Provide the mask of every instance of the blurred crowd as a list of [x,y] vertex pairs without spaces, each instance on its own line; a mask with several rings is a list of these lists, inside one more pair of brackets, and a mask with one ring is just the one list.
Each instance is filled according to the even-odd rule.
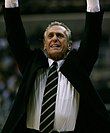
[[6,39],[4,38],[0,38],[0,130],[3,125],[6,119],[12,104],[14,98],[16,94],[18,88],[20,76],[20,74],[17,68],[17,66],[15,62],[13,57],[8,48],[8,44]]

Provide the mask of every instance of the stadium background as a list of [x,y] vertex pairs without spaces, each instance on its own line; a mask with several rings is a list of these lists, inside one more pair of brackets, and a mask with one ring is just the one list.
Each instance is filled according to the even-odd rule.
[[[61,21],[68,25],[72,31],[72,33],[73,47],[78,48],[82,33],[83,33],[85,16],[85,1],[83,0],[59,0],[46,0],[39,0],[41,1],[33,0],[20,0],[21,6],[21,14],[23,22],[29,42],[32,48],[38,47],[42,48],[43,44],[42,46],[43,33],[46,27],[50,22],[55,20],[57,21]],[[16,63],[9,49],[9,46],[6,38],[6,34],[3,16],[3,12],[2,7],[4,0],[0,0],[0,131],[3,126],[5,122],[8,115],[19,85],[21,80],[21,76]],[[104,17],[102,31],[103,31],[102,36],[101,44],[99,53],[99,57],[92,72],[91,77],[93,83],[102,98],[109,113],[110,113],[110,0],[100,0],[102,8],[104,9],[105,13],[104,12]]]

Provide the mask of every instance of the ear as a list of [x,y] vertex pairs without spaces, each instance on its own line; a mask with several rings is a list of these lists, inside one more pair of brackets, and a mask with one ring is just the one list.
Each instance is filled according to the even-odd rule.
[[43,41],[44,46],[44,50],[46,50],[46,46],[45,39]]
[[72,42],[73,41],[69,41],[68,46],[68,50],[70,51],[71,50]]
[[44,43],[44,48],[42,49],[46,50],[46,45]]

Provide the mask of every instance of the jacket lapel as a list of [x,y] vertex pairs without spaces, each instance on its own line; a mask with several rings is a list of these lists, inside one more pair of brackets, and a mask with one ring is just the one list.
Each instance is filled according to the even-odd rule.
[[10,131],[10,133],[12,133],[21,119],[22,119],[25,114],[28,101],[30,93],[33,88],[35,79],[37,72],[40,68],[46,68],[50,65],[48,65],[48,60],[44,54],[43,51],[39,50],[35,50],[33,55],[32,58],[27,66],[27,67],[23,75],[22,83],[21,83],[15,100],[12,108],[8,118],[6,122],[2,132],[5,133]]
[[[63,74],[70,82],[74,87],[80,94],[80,103],[78,115],[76,123],[75,131],[79,133],[82,132],[86,133],[90,132],[90,133],[95,131],[102,132],[98,126],[102,124],[103,122],[109,118],[107,111],[103,103],[100,98],[100,97],[92,84],[88,74],[84,68],[81,65],[78,59],[73,56],[69,55],[62,66],[61,66],[60,70]],[[104,124],[107,125],[108,123]],[[70,54],[72,54],[71,52]]]

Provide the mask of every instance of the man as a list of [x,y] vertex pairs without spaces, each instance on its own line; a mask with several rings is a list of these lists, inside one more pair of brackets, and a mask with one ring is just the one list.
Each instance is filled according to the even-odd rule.
[[[96,91],[93,86],[89,78],[91,72],[98,55],[99,45],[101,37],[101,30],[102,18],[103,14],[100,10],[99,1],[97,0],[87,0],[87,9],[85,27],[84,36],[79,47],[78,51],[71,50],[71,32],[69,28],[65,25],[58,22],[54,22],[49,25],[46,30],[44,34],[44,51],[40,50],[41,49],[30,50],[26,37],[24,29],[21,20],[19,10],[19,5],[17,0],[5,0],[5,10],[4,8],[5,15],[5,19],[7,35],[10,46],[11,49],[17,62],[23,78],[18,92],[11,111],[2,131],[2,133],[36,133],[42,131],[46,133],[53,132],[59,132],[66,133],[64,132],[85,133],[110,133],[109,123],[110,125],[109,116],[104,105]],[[47,106],[47,109],[42,113],[42,109],[45,103],[43,105],[44,99],[46,103],[50,100],[51,102],[51,93],[53,93],[49,87],[48,89],[49,84],[55,80],[59,83],[52,88],[57,88],[56,101],[54,104]],[[49,113],[49,116],[45,117],[48,113],[44,113],[52,106],[55,105],[55,111]],[[57,70],[54,69],[54,72],[50,75],[50,71],[53,66],[53,61],[57,62]],[[50,91],[48,96],[50,99],[46,101],[44,97],[46,88]],[[55,77],[52,74],[56,73],[57,77],[47,84],[48,77]],[[45,120],[50,119],[51,114],[54,114],[54,119],[49,123]],[[45,127],[40,126],[46,121]],[[43,116],[46,118],[42,118],[42,114],[46,114]],[[50,124],[52,128],[50,129]]]

